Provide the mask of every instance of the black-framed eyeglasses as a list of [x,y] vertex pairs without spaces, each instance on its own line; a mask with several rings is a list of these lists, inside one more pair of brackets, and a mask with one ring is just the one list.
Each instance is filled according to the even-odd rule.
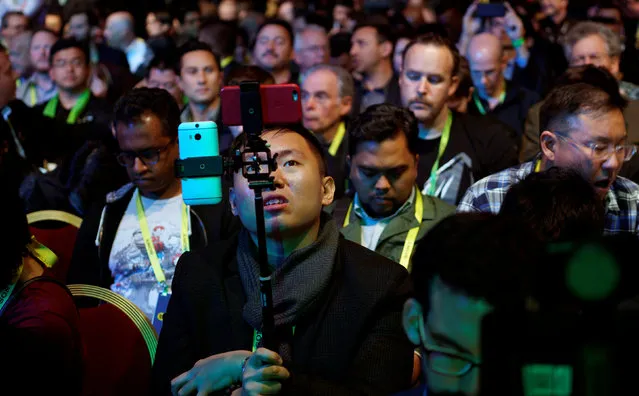
[[481,365],[481,360],[471,355],[459,352],[453,349],[431,344],[423,344],[425,355],[425,362],[430,370],[441,375],[453,377],[460,377],[465,375],[470,372],[472,368]]
[[116,157],[119,164],[124,167],[133,167],[135,163],[135,159],[138,158],[143,162],[145,166],[152,166],[158,163],[160,159],[161,153],[167,150],[170,145],[176,140],[172,139],[168,144],[160,148],[152,148],[144,150],[138,151],[121,151]]
[[632,144],[626,144],[616,145],[600,143],[590,142],[586,144],[579,142],[568,136],[558,133],[554,133],[559,139],[576,146],[580,146],[590,150],[590,157],[596,161],[607,160],[614,154],[622,158],[623,162],[629,161],[637,152],[637,146]]

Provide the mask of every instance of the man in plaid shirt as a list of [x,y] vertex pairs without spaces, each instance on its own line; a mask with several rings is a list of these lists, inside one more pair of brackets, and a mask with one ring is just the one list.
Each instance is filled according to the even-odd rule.
[[624,162],[629,160],[636,152],[636,147],[627,143],[627,133],[622,111],[626,103],[616,90],[599,87],[584,83],[577,83],[551,91],[540,111],[540,155],[534,160],[489,176],[479,181],[469,188],[458,207],[458,212],[469,212],[478,211],[498,213],[508,189],[534,171],[544,170],[554,166],[571,168],[576,170],[592,183],[598,195],[604,200],[606,212],[605,234],[614,234],[628,232],[638,234],[637,214],[639,201],[639,186],[631,181],[617,175]]

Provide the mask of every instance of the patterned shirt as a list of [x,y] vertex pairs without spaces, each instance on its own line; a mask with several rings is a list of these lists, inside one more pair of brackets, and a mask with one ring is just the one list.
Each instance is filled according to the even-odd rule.
[[[530,161],[489,176],[479,181],[470,187],[457,208],[457,212],[487,212],[498,213],[509,188],[523,179],[534,171],[535,161]],[[625,178],[618,176],[611,186],[605,198],[605,210],[606,214],[604,234],[608,235],[612,234],[629,233],[637,234],[639,232],[637,215],[639,202],[639,185]]]

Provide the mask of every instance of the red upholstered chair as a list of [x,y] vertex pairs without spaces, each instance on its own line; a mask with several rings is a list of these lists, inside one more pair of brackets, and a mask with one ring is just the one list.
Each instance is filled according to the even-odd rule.
[[58,258],[57,262],[51,269],[55,278],[61,282],[65,283],[78,230],[82,222],[82,219],[70,213],[53,210],[44,210],[27,214],[27,219],[31,233],[36,239],[55,253]]
[[96,286],[75,284],[67,286],[74,297],[88,297],[95,298],[106,303],[95,307],[79,309],[80,317],[80,328],[84,349],[84,367],[83,396],[129,395],[148,395],[150,391],[151,370],[157,346],[157,334],[150,321],[133,303],[110,290]]

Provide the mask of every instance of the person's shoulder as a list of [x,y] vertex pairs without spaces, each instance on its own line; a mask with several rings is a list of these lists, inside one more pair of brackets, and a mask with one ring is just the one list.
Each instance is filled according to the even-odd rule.
[[627,200],[632,200],[639,204],[639,185],[636,183],[628,179],[618,175],[613,185],[613,190],[616,195],[618,195]]
[[358,244],[348,240],[340,236],[339,244],[339,248],[344,259],[344,271],[346,275],[347,281],[352,287],[369,292],[374,291],[381,294],[391,288],[397,287],[405,281],[408,277],[408,272],[403,266],[381,255]]
[[236,233],[227,239],[213,241],[204,247],[186,252],[180,257],[178,264],[179,271],[183,277],[186,274],[198,274],[203,270],[207,271],[211,269],[221,270],[235,260],[236,251],[238,242],[238,235]]
[[513,131],[509,126],[493,117],[487,116],[482,116],[465,113],[455,113],[453,120],[453,129],[456,123],[466,131],[467,131],[469,136],[474,139],[488,139],[497,136],[511,136]]
[[457,209],[458,212],[470,212],[477,211],[498,213],[504,197],[510,187],[522,180],[534,170],[534,161],[530,161],[487,176],[473,184],[466,192]]
[[128,195],[133,193],[134,187],[135,187],[133,183],[127,183],[118,189],[114,191],[107,193],[105,200],[108,205],[121,200]]
[[424,205],[424,214],[431,213],[434,220],[435,219],[441,219],[455,213],[456,207],[442,200],[442,199],[425,194],[421,193]]

